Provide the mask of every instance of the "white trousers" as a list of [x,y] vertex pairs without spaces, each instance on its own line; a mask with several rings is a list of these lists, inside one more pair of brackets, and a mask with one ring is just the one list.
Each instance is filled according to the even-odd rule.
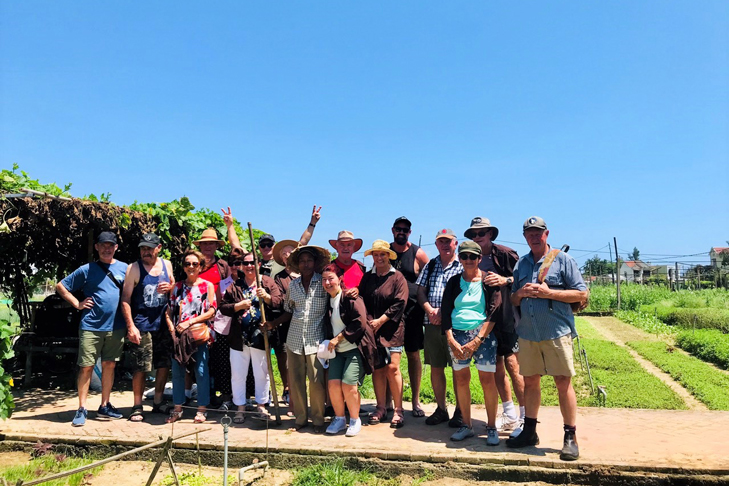
[[255,384],[255,393],[256,403],[260,405],[268,403],[270,386],[266,354],[265,350],[261,350],[249,347],[244,345],[242,352],[230,348],[231,380],[233,399],[233,403],[238,406],[246,404],[246,398],[247,394],[246,385],[246,381],[249,365],[251,362]]

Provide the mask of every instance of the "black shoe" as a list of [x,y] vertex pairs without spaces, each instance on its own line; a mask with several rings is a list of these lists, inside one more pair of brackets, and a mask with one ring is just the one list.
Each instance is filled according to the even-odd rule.
[[433,414],[426,418],[425,423],[427,425],[437,425],[441,423],[445,422],[449,420],[449,415],[447,411],[437,407]]
[[535,429],[530,432],[527,430],[523,430],[519,435],[515,437],[511,437],[505,441],[508,448],[520,448],[534,446],[539,445],[539,438]]
[[560,459],[564,461],[571,461],[575,460],[579,458],[579,448],[577,443],[575,439],[575,434],[571,432],[565,432],[564,438],[563,447],[560,453]]
[[448,425],[451,428],[459,428],[464,425],[463,424],[462,416],[461,412],[459,408],[456,408],[453,417],[449,420]]
[[335,415],[335,413],[333,407],[330,405],[325,407],[324,416],[327,417],[334,417]]

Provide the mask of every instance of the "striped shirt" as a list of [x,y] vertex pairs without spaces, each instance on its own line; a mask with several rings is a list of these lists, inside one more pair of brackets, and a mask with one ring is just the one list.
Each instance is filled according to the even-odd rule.
[[[535,298],[522,298],[520,305],[521,316],[516,327],[516,332],[520,338],[535,342],[556,339],[571,333],[573,337],[577,335],[574,323],[574,317],[570,304],[551,299]],[[587,289],[575,260],[565,252],[559,252],[549,270],[545,279],[546,284],[552,289],[585,291]],[[535,264],[533,260],[532,251],[521,257],[514,268],[512,294],[516,292],[527,283],[538,283],[538,274],[544,257]]]
[[[431,306],[436,309],[441,307],[444,291],[447,283],[450,278],[463,272],[463,267],[456,257],[445,269],[443,268],[440,255],[435,258],[432,274],[430,276],[428,271],[430,264],[426,265],[421,271],[416,282],[417,285],[428,289],[427,299]],[[427,312],[423,318],[424,325],[429,325],[430,323]]]
[[329,296],[324,290],[322,284],[322,276],[315,272],[309,285],[308,294],[305,290],[300,277],[293,280],[290,285],[284,301],[284,311],[291,313],[292,317],[285,346],[294,353],[308,355],[317,353],[319,343],[325,339],[323,319],[327,310]]

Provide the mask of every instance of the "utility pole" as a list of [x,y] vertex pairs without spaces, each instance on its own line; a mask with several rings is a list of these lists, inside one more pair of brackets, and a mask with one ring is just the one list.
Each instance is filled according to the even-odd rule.
[[[620,282],[619,273],[616,280],[617,290],[617,309],[620,310],[621,306],[621,297]],[[616,260],[616,273],[619,271],[620,261],[618,253],[618,247],[616,237],[614,237],[614,244]]]
[[675,283],[675,290],[678,291],[679,289],[679,269],[678,262],[675,262],[675,273],[674,277]]
[[701,290],[701,276],[700,272],[701,270],[701,266],[699,265],[696,266],[697,280],[697,286],[698,290]]
[[[609,255],[611,266],[613,262],[612,257],[612,247],[610,242],[608,243],[609,249]],[[615,274],[617,271],[617,266],[613,272],[611,272],[612,278],[612,283],[615,284]]]

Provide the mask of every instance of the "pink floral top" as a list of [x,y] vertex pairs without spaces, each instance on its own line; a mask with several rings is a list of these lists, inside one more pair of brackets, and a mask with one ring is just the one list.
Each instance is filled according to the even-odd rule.
[[[173,323],[176,325],[180,323],[199,316],[205,313],[211,308],[217,308],[217,304],[215,300],[215,294],[213,291],[211,303],[208,294],[208,282],[203,280],[201,284],[189,286],[183,281],[177,282],[175,285],[170,298],[170,305],[172,309],[172,313]],[[209,326],[212,321],[208,321]]]

